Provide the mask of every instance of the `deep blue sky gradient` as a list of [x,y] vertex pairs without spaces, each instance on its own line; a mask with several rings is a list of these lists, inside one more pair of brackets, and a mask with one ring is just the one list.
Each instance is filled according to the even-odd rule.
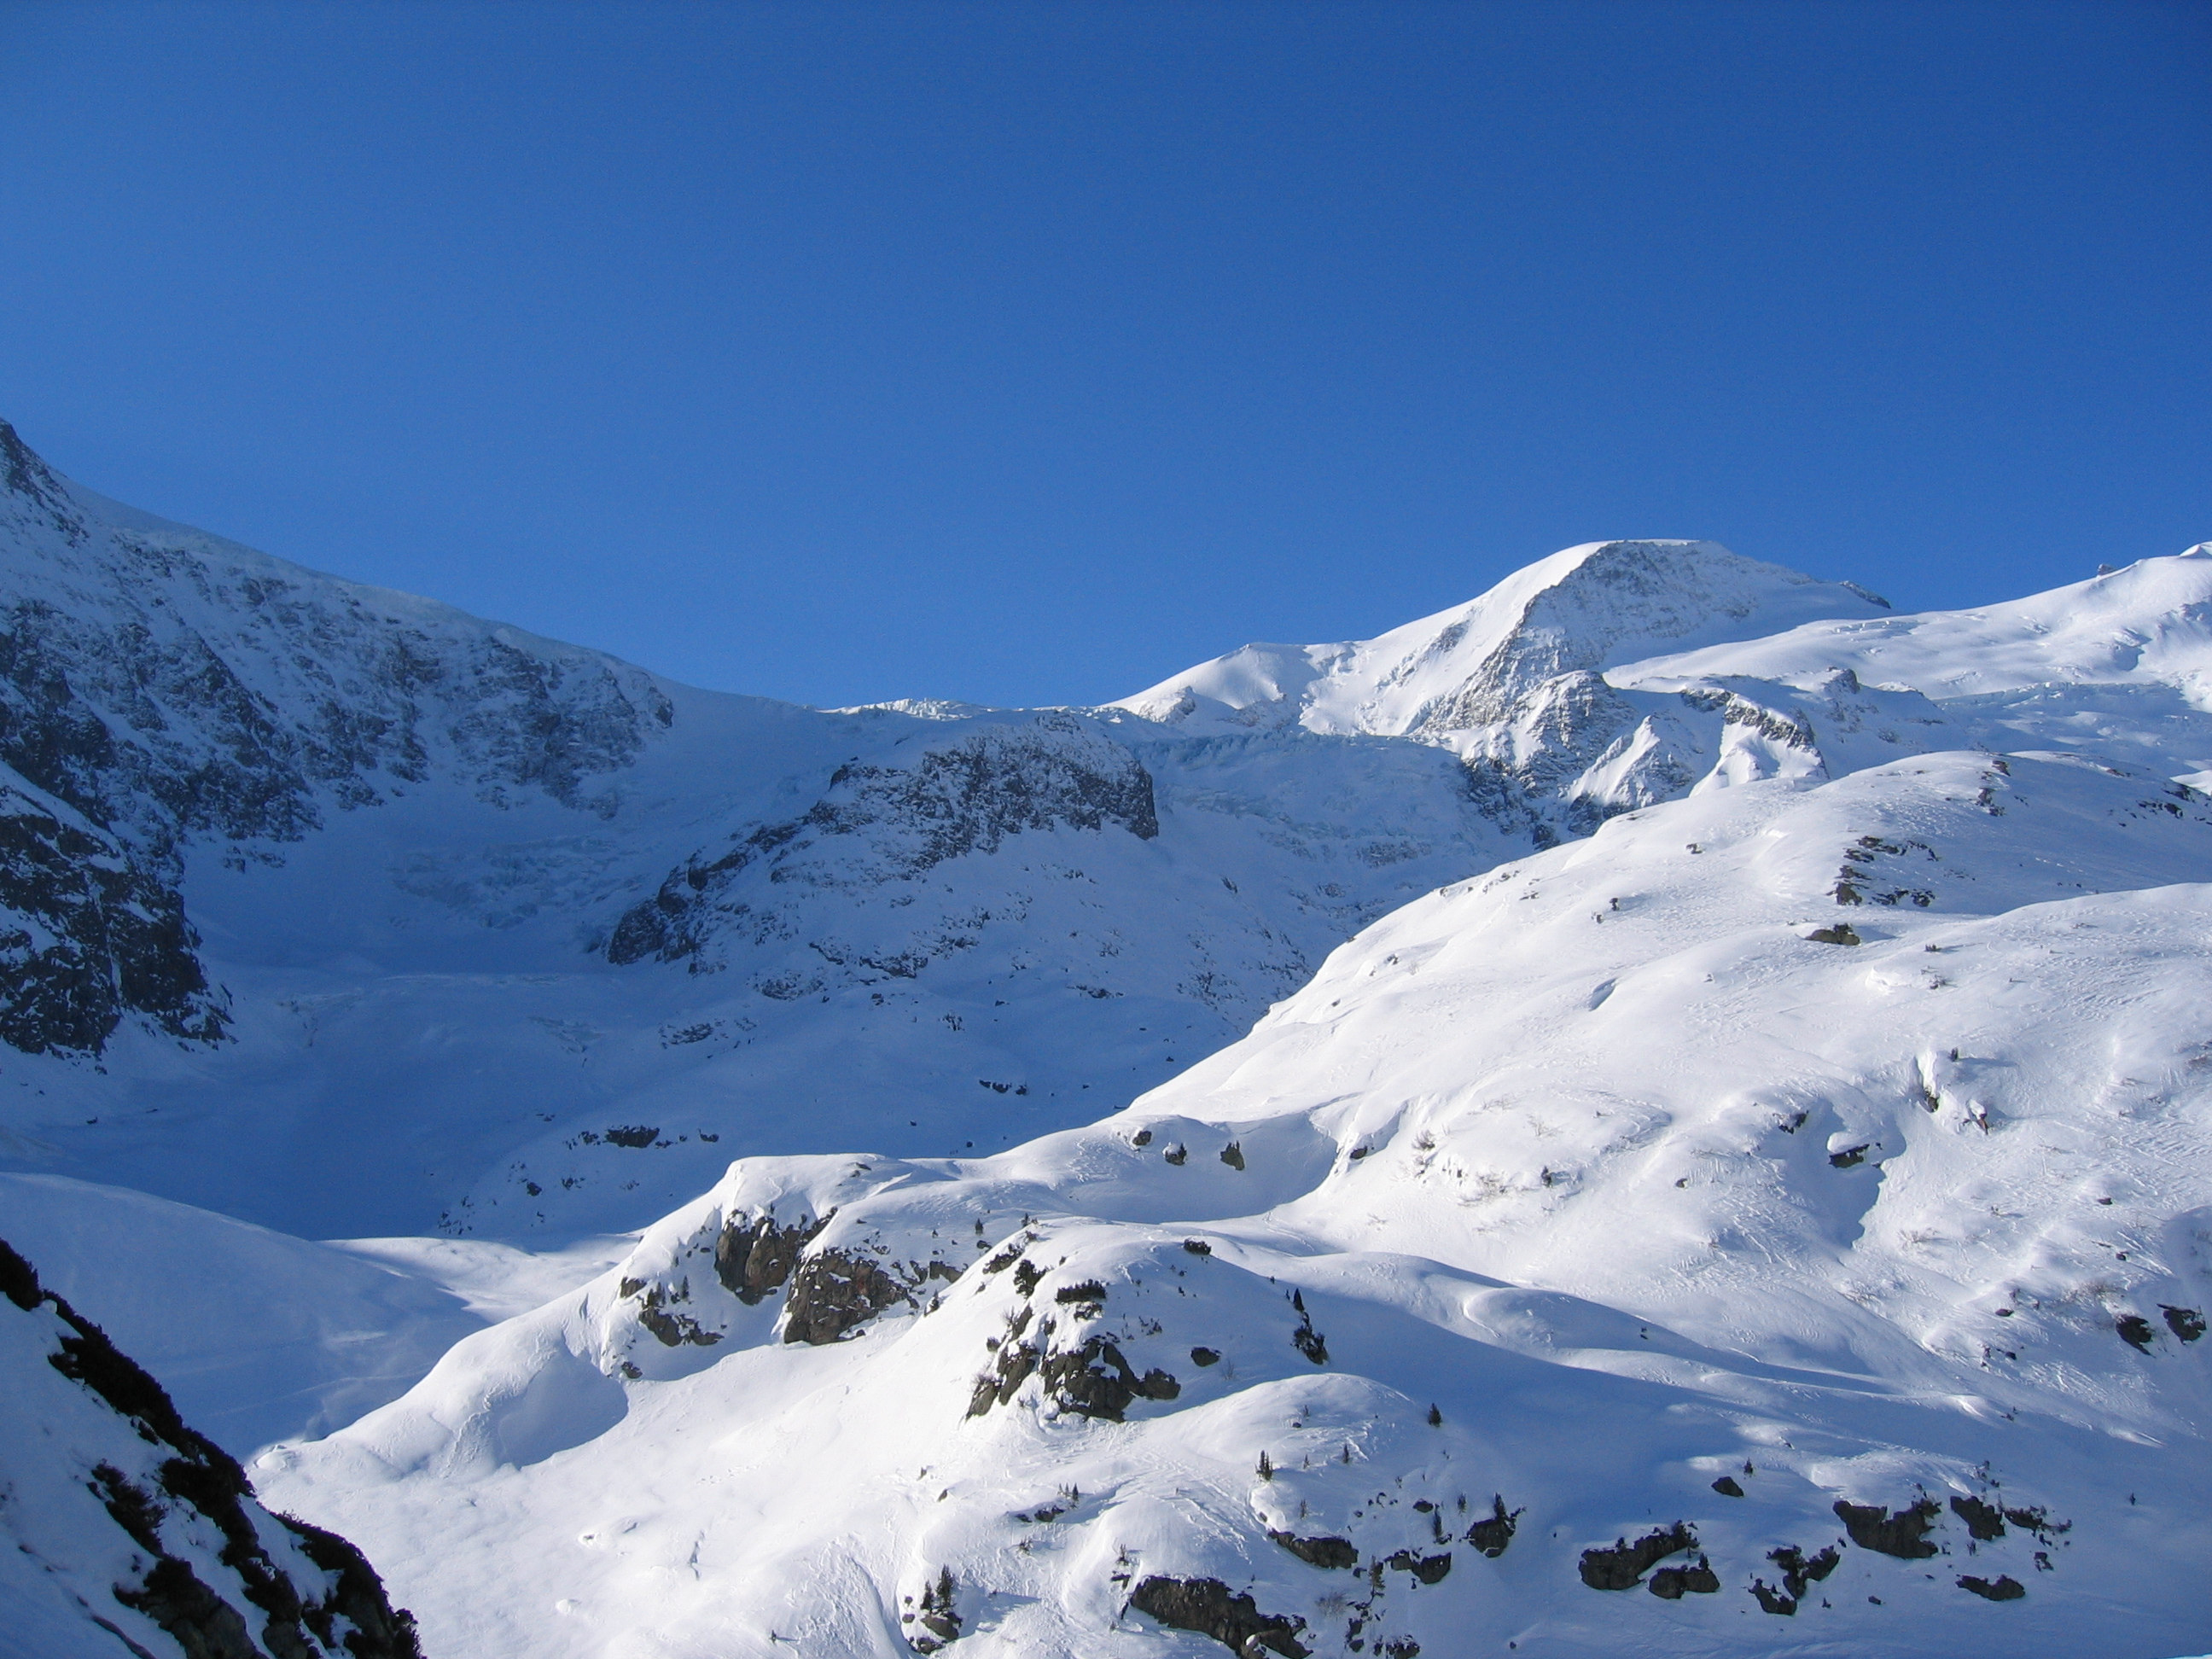
[[97,489],[295,559],[605,647],[692,682],[827,704],[917,694],[1010,703],[1103,700],[1244,641],[1357,637],[1456,602],[1557,546],[1608,536],[1712,536],[1752,555],[1867,583],[1911,609],[2007,597],[2212,536],[2212,6],[2201,3],[1474,4],[327,5],[0,3],[0,410],[56,465]]

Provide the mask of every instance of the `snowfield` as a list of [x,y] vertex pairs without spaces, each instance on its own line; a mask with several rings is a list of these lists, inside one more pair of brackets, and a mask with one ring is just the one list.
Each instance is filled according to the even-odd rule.
[[[2205,1632],[2203,1291],[2212,1267],[2211,887],[2201,884],[2212,805],[2178,787],[2068,757],[1939,754],[1804,789],[1780,781],[1705,792],[1414,902],[1346,945],[1251,1035],[1103,1123],[981,1160],[747,1159],[585,1291],[460,1343],[410,1395],[321,1443],[272,1449],[255,1468],[264,1491],[344,1528],[409,1588],[433,1645],[473,1653],[893,1653],[936,1616],[974,1653],[1204,1651],[1129,1605],[1148,1580],[1218,1581],[1275,1622],[1277,1652],[1754,1653],[2178,1653]],[[734,1249],[769,1228],[805,1238],[786,1279],[747,1305]],[[1592,1553],[1661,1533],[1670,1547],[1616,1589],[1590,1589]]]
[[[241,1607],[240,1525],[296,1580],[309,1641],[340,1644],[343,1540],[366,1552],[436,1659],[731,1659],[731,1656],[2019,1656],[2166,1659],[2212,1648],[2212,544],[2009,604],[1926,616],[1703,542],[1596,542],[1542,559],[1468,604],[1364,642],[1249,646],[1105,708],[1000,711],[923,700],[826,712],[690,690],[597,654],[317,574],[112,503],[61,478],[0,430],[0,1237],[15,1247],[0,1501],[9,1595],[35,1609],[0,1653],[56,1656],[198,1651],[131,1595],[166,1552]],[[174,1397],[148,1429],[52,1357],[94,1320]],[[193,1510],[164,1459],[221,1469],[240,1458],[267,1510]],[[256,1623],[222,1659],[301,1659]]]

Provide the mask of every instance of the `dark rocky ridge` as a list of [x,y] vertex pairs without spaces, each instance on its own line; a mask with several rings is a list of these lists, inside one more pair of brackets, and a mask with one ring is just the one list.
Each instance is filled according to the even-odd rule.
[[[112,1585],[113,1602],[149,1620],[191,1659],[422,1659],[410,1616],[392,1607],[376,1573],[356,1547],[337,1535],[262,1508],[236,1460],[184,1423],[161,1383],[118,1350],[99,1328],[40,1285],[29,1262],[0,1242],[0,1291],[20,1314],[47,1322],[53,1334],[46,1362],[113,1413],[116,1430],[99,1453],[80,1445],[39,1447],[49,1456],[98,1457],[83,1487],[134,1547],[133,1573]],[[152,1651],[87,1605],[85,1620],[137,1654]],[[16,1547],[36,1559],[34,1544],[19,1535]]]

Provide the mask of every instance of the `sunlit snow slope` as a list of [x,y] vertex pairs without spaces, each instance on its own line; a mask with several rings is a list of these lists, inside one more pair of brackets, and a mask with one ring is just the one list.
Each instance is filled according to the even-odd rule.
[[1785,778],[1704,791],[1416,902],[1361,934],[1249,1036],[1101,1124],[973,1162],[749,1158],[585,1292],[463,1342],[410,1395],[326,1441],[270,1452],[256,1473],[285,1502],[353,1529],[387,1561],[439,1645],[477,1654],[890,1654],[958,1638],[958,1653],[1600,1654],[2177,1654],[2208,1644],[2204,1316],[2212,1284],[2211,803],[2166,781],[2078,758],[1945,753],[1891,763],[1813,787]]

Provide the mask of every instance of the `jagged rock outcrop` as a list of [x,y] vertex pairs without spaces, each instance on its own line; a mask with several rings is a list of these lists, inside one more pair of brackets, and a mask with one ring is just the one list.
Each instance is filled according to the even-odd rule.
[[[605,946],[613,963],[696,958],[724,927],[772,907],[773,889],[866,889],[912,879],[952,859],[997,851],[1010,835],[1057,827],[1092,831],[1116,830],[1147,841],[1159,835],[1152,780],[1133,754],[1075,716],[1054,712],[1018,726],[988,725],[951,734],[924,734],[902,745],[895,763],[849,764],[838,769],[823,795],[798,818],[751,828],[719,854],[699,854],[666,878],[653,898],[623,913]],[[869,977],[912,978],[938,952],[926,940],[912,949],[854,951],[849,962],[824,952],[837,965]]]
[[193,1659],[422,1659],[410,1615],[392,1607],[376,1573],[356,1547],[333,1533],[264,1509],[236,1461],[181,1420],[164,1389],[61,1297],[43,1289],[32,1266],[3,1242],[0,1248],[0,1600],[12,1639],[44,1659],[108,1659],[118,1651]]

